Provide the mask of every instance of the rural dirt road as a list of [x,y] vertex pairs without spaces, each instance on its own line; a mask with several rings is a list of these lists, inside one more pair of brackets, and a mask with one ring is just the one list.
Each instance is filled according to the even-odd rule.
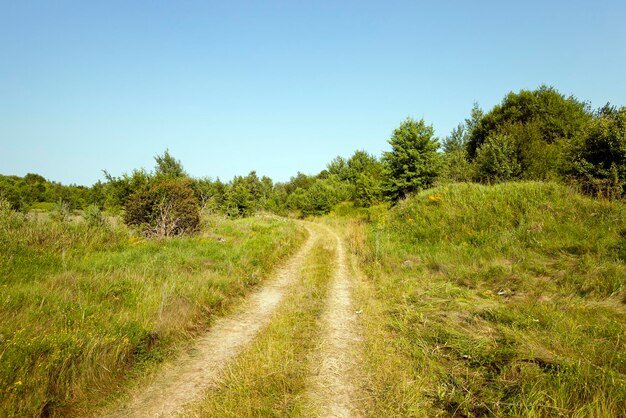
[[313,362],[309,378],[310,384],[306,395],[321,417],[346,417],[358,415],[352,403],[355,387],[350,377],[355,364],[352,347],[359,339],[355,331],[355,315],[351,305],[351,283],[348,273],[345,250],[341,239],[331,228],[317,224],[302,223],[309,232],[309,237],[301,249],[260,288],[248,297],[238,310],[228,316],[218,319],[205,336],[200,337],[188,352],[166,364],[123,405],[119,405],[102,415],[110,417],[177,417],[185,408],[206,396],[210,396],[210,390],[219,386],[221,377],[230,360],[243,350],[270,321],[281,301],[299,279],[300,272],[305,268],[307,255],[320,237],[324,235],[331,237],[336,244],[336,259],[327,261],[333,264],[334,274],[330,284],[328,300],[320,321],[321,337],[316,352],[312,354]]
[[355,364],[354,345],[359,339],[355,329],[356,315],[352,306],[352,283],[349,276],[347,265],[346,254],[343,243],[340,238],[332,229],[325,227],[325,231],[335,238],[337,251],[336,267],[334,276],[332,280],[326,308],[321,317],[322,335],[318,350],[315,355],[317,367],[312,377],[312,383],[309,395],[321,417],[348,417],[357,415],[353,401],[355,397],[355,385],[353,380]]

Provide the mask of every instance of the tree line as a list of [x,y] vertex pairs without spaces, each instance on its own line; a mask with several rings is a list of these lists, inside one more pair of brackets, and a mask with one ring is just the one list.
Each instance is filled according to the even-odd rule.
[[604,198],[621,199],[626,196],[626,107],[616,107],[608,104],[596,110],[573,96],[566,97],[551,87],[541,86],[536,89],[508,93],[501,102],[485,113],[476,103],[467,118],[442,140],[434,136],[434,128],[424,121],[407,118],[392,133],[388,141],[391,149],[378,157],[360,149],[347,158],[339,156],[328,163],[325,169],[314,175],[299,173],[286,182],[275,183],[268,177],[259,177],[254,171],[245,176],[237,176],[228,182],[206,178],[191,178],[178,161],[167,151],[155,157],[154,171],[136,170],[116,178],[105,171],[105,182],[99,181],[91,187],[67,186],[51,182],[36,174],[29,174],[24,177],[0,176],[0,198],[16,210],[24,211],[62,202],[72,209],[104,210],[122,214],[127,224],[139,226],[144,232],[159,235],[174,235],[198,229],[200,210],[232,217],[244,217],[262,211],[303,216],[326,214],[340,202],[348,201],[361,208],[384,202],[395,202],[438,183],[453,182],[472,182],[491,183],[520,180],[551,180],[577,184],[587,193]]

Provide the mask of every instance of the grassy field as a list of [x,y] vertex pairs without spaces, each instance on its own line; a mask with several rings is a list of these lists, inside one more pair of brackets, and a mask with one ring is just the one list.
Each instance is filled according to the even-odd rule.
[[457,184],[431,189],[401,203],[391,210],[381,207],[361,212],[359,217],[338,215],[334,220],[345,226],[351,250],[356,254],[366,277],[356,293],[357,306],[364,310],[364,367],[370,375],[362,384],[366,392],[365,413],[369,416],[620,416],[626,409],[626,208],[625,204],[587,199],[559,185],[542,183],[512,183],[493,186]]
[[[357,408],[364,416],[620,416],[626,408],[626,204],[590,199],[558,184],[529,182],[496,185],[456,184],[430,189],[389,209],[383,206],[359,210],[343,205],[324,221],[343,232],[353,257],[354,286],[353,307],[359,313],[360,347]],[[124,388],[181,348],[257,284],[304,240],[305,232],[292,221],[267,216],[231,221],[220,218],[206,218],[199,236],[164,240],[144,240],[120,225],[94,226],[76,219],[56,220],[1,210],[0,223],[0,416],[76,416],[119,395]],[[325,235],[314,246],[302,269],[302,278],[287,295],[267,328],[229,365],[219,387],[185,413],[190,416],[312,416],[317,412],[306,396],[320,335],[319,317],[326,303],[336,249]]]
[[214,218],[205,221],[200,236],[154,241],[142,239],[121,226],[89,227],[85,222],[30,218],[18,213],[2,210],[0,218],[0,416],[71,416],[100,402],[124,385],[124,378],[148,369],[169,355],[200,331],[207,328],[213,317],[224,311],[249,289],[258,283],[304,239],[305,233],[292,222],[271,217],[262,217],[233,221]]

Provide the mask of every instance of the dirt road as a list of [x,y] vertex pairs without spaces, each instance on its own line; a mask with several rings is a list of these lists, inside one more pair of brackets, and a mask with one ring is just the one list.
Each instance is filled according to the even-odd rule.
[[317,224],[303,224],[309,233],[309,237],[303,246],[265,285],[249,296],[239,309],[232,314],[217,320],[207,334],[199,338],[190,350],[180,357],[168,363],[135,393],[131,394],[130,400],[101,415],[112,417],[169,417],[178,416],[184,408],[210,394],[210,390],[219,386],[222,373],[232,359],[240,353],[271,320],[282,299],[299,279],[300,272],[305,268],[307,255],[321,236],[332,237],[336,245],[336,259],[327,261],[333,264],[335,272],[331,281],[325,309],[320,320],[320,339],[316,352],[310,356],[313,360],[309,378],[310,384],[306,395],[319,416],[330,417],[345,417],[358,415],[352,403],[354,396],[354,385],[350,376],[355,364],[352,347],[358,340],[354,325],[355,315],[351,303],[351,283],[348,273],[345,250],[342,241],[331,228]]

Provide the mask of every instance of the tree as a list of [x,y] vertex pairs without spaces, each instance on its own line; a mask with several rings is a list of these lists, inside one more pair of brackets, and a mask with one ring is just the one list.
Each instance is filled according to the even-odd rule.
[[353,200],[356,207],[369,207],[381,201],[382,197],[381,180],[367,173],[360,173],[356,180],[354,189]]
[[467,130],[465,124],[460,124],[455,128],[454,128],[450,135],[443,140],[442,144],[443,150],[445,154],[456,152],[454,151],[464,150],[466,144],[467,138]]
[[349,196],[345,189],[346,183],[341,181],[335,176],[331,176],[326,179],[318,179],[305,191],[299,197],[297,201],[298,208],[304,216],[315,215],[321,215],[329,213],[336,204],[343,200],[347,199]]
[[[442,160],[443,164],[442,171],[442,176],[445,181],[460,182],[470,181],[473,175],[472,170],[472,166],[469,161],[466,146],[468,133],[474,122],[468,118],[465,124],[459,124],[443,141],[443,150],[444,152]],[[472,109],[473,119],[478,114],[477,105]]]
[[386,196],[394,202],[412,193],[430,187],[440,173],[441,165],[440,156],[437,151],[439,146],[438,141],[434,136],[434,128],[430,125],[426,125],[422,118],[419,122],[408,117],[394,132],[389,141],[393,151],[383,153],[383,161],[385,174],[383,189]]
[[[484,112],[478,103],[474,102],[472,109],[470,113],[470,117],[465,119],[465,130],[466,135],[471,135],[476,127],[477,127],[484,116]],[[465,142],[467,143],[467,137]]]
[[326,170],[328,174],[322,174],[323,179],[329,175],[333,175],[337,176],[340,180],[345,181],[343,180],[348,180],[349,176],[349,172],[348,161],[344,158],[340,156],[336,156],[331,162],[327,164],[327,170]]
[[626,195],[626,106],[618,109],[607,104],[597,112],[593,120],[582,135],[580,139],[571,149],[570,156],[573,162],[570,172],[582,182],[585,189],[591,193],[607,197],[619,198]]
[[114,177],[105,170],[103,172],[107,181],[106,186],[106,202],[105,204],[108,209],[115,211],[125,207],[130,196],[134,193],[147,187],[152,180],[152,176],[143,169],[139,170],[134,170],[130,175],[125,173],[120,177]]
[[487,152],[482,153],[480,166],[476,172],[480,181],[497,181],[501,176],[492,177],[493,173],[485,176],[485,166],[490,165],[494,167],[502,163],[502,157],[487,164],[486,159],[499,155],[495,150],[506,136],[507,151],[516,154],[508,156],[515,160],[519,168],[514,178],[527,179],[548,180],[562,177],[565,173],[563,169],[566,150],[591,121],[591,115],[586,104],[571,96],[567,98],[551,87],[541,86],[534,91],[525,90],[507,94],[501,103],[484,115],[476,106],[472,111],[472,117],[466,121],[468,132],[465,148],[470,161],[476,161],[481,149],[489,140],[491,149]]
[[348,182],[350,183],[351,191],[351,199],[357,207],[368,207],[382,200],[382,179],[383,165],[375,156],[370,154],[363,150],[357,150],[347,161]]
[[237,175],[232,181],[227,190],[224,203],[226,213],[232,217],[244,217],[252,215],[256,212],[256,202],[249,188],[248,179]]
[[[525,125],[532,122],[536,124],[538,128],[544,143],[550,144],[560,140],[570,140],[576,137],[579,133],[590,120],[591,116],[586,104],[571,96],[567,98],[551,87],[543,85],[534,91],[522,90],[518,93],[511,92],[505,96],[501,104],[497,105],[488,113],[478,119],[476,115],[472,115],[473,126],[470,130],[467,145],[468,154],[471,159],[475,158],[480,147],[487,139],[491,135],[498,132],[505,133],[508,128],[517,125]],[[524,138],[513,138],[522,142]]]
[[175,159],[169,152],[166,148],[162,156],[158,155],[154,157],[156,164],[155,171],[155,175],[159,177],[172,177],[177,178],[188,177],[180,161]]
[[298,172],[296,176],[292,176],[289,181],[290,182],[285,183],[285,189],[288,195],[289,194],[293,193],[300,188],[305,190],[309,188],[316,180],[315,176],[309,176],[303,173]]
[[355,184],[358,178],[362,174],[366,174],[375,177],[380,177],[382,170],[382,165],[375,156],[363,150],[356,150],[347,162],[348,172],[348,179],[351,183]]

